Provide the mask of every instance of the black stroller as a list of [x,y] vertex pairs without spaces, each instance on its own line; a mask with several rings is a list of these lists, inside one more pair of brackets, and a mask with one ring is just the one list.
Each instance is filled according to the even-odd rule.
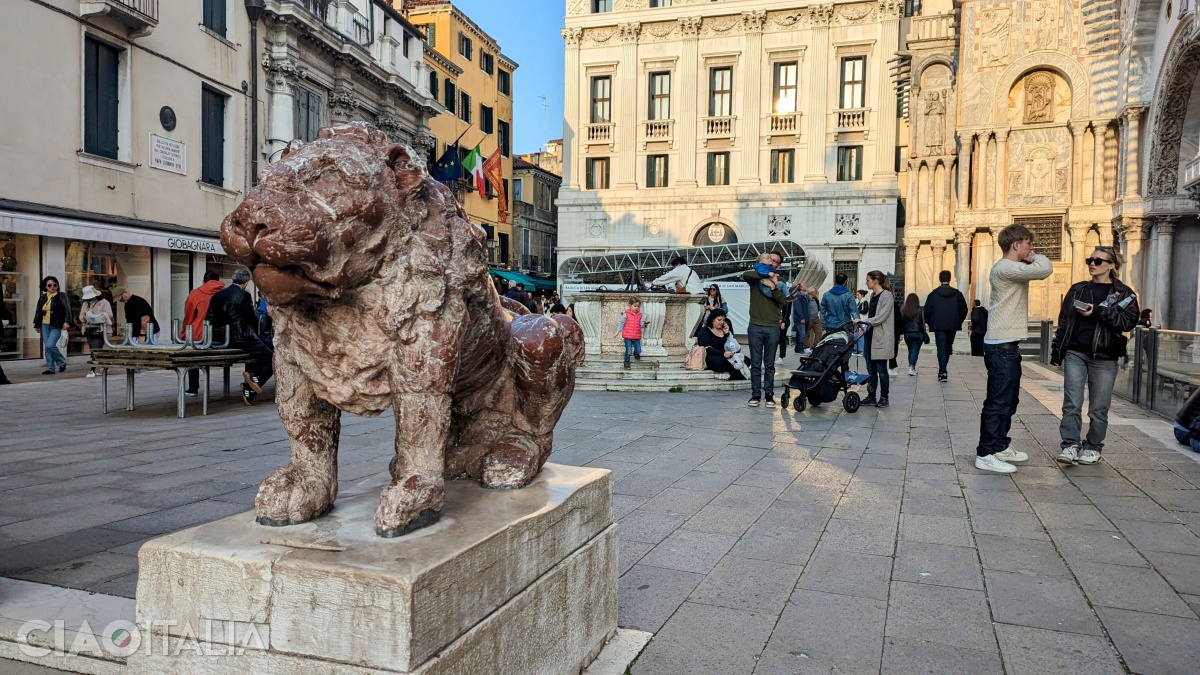
[[850,359],[856,342],[866,334],[869,328],[868,324],[848,324],[844,329],[830,332],[814,345],[810,355],[801,357],[798,370],[792,370],[781,396],[781,406],[785,411],[791,398],[791,389],[798,389],[794,404],[795,411],[803,411],[809,403],[815,406],[835,400],[840,392],[844,392],[842,399],[843,408],[850,413],[854,413],[859,409],[861,401],[859,394],[851,389],[867,381],[868,375],[850,371]]

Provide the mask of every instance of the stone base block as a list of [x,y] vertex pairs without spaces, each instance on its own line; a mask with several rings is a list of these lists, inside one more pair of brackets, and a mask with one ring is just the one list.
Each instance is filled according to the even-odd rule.
[[519,491],[490,491],[468,481],[450,481],[441,521],[430,527],[392,540],[374,536],[372,516],[384,480],[373,481],[341,497],[334,512],[314,522],[285,528],[267,528],[254,523],[253,514],[239,515],[147,542],[139,553],[137,621],[144,644],[128,660],[131,673],[423,673],[578,673],[616,630],[617,528],[612,522],[610,472],[548,464],[534,482]]

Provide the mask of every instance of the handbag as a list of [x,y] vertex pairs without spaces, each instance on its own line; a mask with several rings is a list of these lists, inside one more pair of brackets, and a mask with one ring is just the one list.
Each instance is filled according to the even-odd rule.
[[675,293],[687,293],[687,286],[686,282],[690,280],[690,278],[694,272],[690,271],[688,276],[684,282],[675,282]]
[[706,366],[706,350],[703,346],[696,345],[689,350],[684,363],[685,369],[695,371],[704,370]]
[[926,345],[930,344],[931,340],[928,332],[922,332],[922,344]]

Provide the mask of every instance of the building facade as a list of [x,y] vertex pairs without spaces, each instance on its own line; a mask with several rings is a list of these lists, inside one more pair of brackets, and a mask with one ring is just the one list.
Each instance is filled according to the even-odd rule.
[[441,80],[437,85],[442,112],[431,119],[430,126],[435,143],[428,156],[431,165],[449,148],[458,145],[461,158],[478,144],[483,158],[488,157],[499,147],[510,213],[500,214],[500,201],[489,183],[484,194],[479,194],[470,180],[461,181],[455,188],[469,220],[482,226],[488,234],[489,261],[498,268],[517,267],[520,260],[514,256],[514,240],[511,186],[512,175],[513,81],[518,64],[503,55],[497,42],[452,3],[439,0],[406,0],[404,10],[409,18],[423,33],[428,47],[438,57],[429,59]]
[[513,223],[518,265],[513,265],[521,271],[542,274],[554,274],[557,269],[556,249],[557,245],[558,219],[556,202],[561,184],[561,177],[537,165],[515,157],[512,184],[514,219]]
[[898,201],[896,156],[897,96],[885,64],[897,51],[902,4],[891,0],[838,2],[816,5],[778,0],[731,0],[719,3],[677,2],[661,8],[646,0],[618,2],[567,2],[563,187],[560,197],[560,258],[617,251],[717,244],[782,238],[795,240],[827,268],[861,278],[869,269],[894,270]]
[[562,153],[563,143],[562,139],[552,139],[545,143],[544,149],[535,152],[519,155],[520,158],[545,170],[557,176],[562,177],[562,169],[563,157]]

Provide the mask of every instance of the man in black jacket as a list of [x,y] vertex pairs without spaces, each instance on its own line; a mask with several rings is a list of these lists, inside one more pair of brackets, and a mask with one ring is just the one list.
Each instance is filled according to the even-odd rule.
[[988,315],[988,310],[983,307],[980,300],[976,299],[970,317],[968,328],[970,333],[971,351],[971,356],[983,356],[984,337],[987,331]]
[[262,387],[273,374],[273,346],[264,341],[257,332],[258,322],[253,299],[245,289],[251,279],[250,271],[238,268],[233,274],[231,285],[213,296],[208,309],[207,319],[212,325],[214,343],[223,343],[227,331],[230,335],[229,346],[249,353],[254,360],[247,364],[242,387],[243,402],[247,405],[252,405],[257,394],[262,393]]
[[967,306],[965,298],[961,292],[950,285],[951,273],[944,269],[939,275],[940,286],[928,295],[923,310],[930,331],[934,333],[939,367],[938,379],[943,382],[947,380],[947,369],[953,343],[956,336],[967,316]]

